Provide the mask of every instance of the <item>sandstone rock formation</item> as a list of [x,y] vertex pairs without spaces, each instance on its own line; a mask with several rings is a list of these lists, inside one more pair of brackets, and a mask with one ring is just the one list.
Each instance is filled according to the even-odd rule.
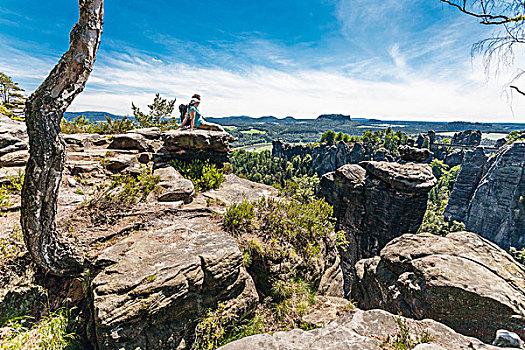
[[406,145],[403,145],[399,146],[398,150],[400,154],[400,158],[404,161],[413,162],[423,162],[428,159],[431,155],[431,154],[430,150],[413,147]]
[[236,140],[235,138],[226,132],[216,131],[210,131],[197,129],[192,131],[176,130],[167,131],[162,134],[163,146],[155,155],[153,160],[156,164],[169,163],[170,160],[176,159],[185,161],[194,159],[209,160],[213,163],[221,165],[229,160],[228,153],[230,150],[230,143]]
[[385,311],[379,310],[364,311],[356,309],[347,313],[344,317],[334,320],[325,327],[307,331],[297,329],[287,332],[278,332],[271,335],[267,334],[256,335],[244,338],[228,344],[218,349],[221,350],[270,349],[289,350],[301,350],[305,349],[318,350],[334,349],[341,350],[378,350],[383,345],[388,343],[387,339],[400,332],[395,318],[405,320],[411,332],[411,337],[415,338],[417,334],[427,331],[432,338],[432,343],[417,345],[413,350],[495,350],[500,348],[485,344],[477,339],[461,335],[443,324],[430,320],[416,321],[395,316]]
[[498,329],[505,329],[518,333],[521,337],[525,337],[525,269],[500,248],[489,241],[473,233],[465,232],[456,232],[445,237],[429,234],[406,234],[393,240],[382,249],[379,256],[359,261],[356,266],[357,274],[357,282],[354,286],[352,296],[359,306],[368,309],[380,308],[395,313],[401,312],[404,316],[418,319],[431,318],[447,325],[460,333],[478,338],[486,342],[493,340]]
[[461,165],[463,161],[465,154],[464,150],[460,149],[456,149],[448,153],[447,153],[444,160],[445,164],[449,166],[451,168],[458,165]]
[[199,317],[207,308],[215,306],[219,301],[235,300],[231,303],[231,312],[241,317],[253,307],[258,298],[252,281],[244,269],[242,255],[234,239],[224,233],[211,214],[202,211],[162,211],[152,214],[144,221],[145,227],[141,230],[133,233],[100,253],[95,264],[102,269],[93,280],[93,299],[98,342],[101,349],[176,349],[185,337],[190,336]]
[[170,166],[168,167],[156,169],[153,173],[153,176],[157,176],[161,179],[157,186],[157,197],[160,202],[169,202],[182,201],[185,203],[191,202],[192,198],[195,194],[194,184],[189,180],[185,179],[177,170]]
[[462,166],[444,214],[447,219],[464,222],[467,230],[477,233],[506,249],[511,246],[519,248],[525,248],[525,143],[520,141],[503,147],[495,154],[487,157],[481,148],[477,148],[474,152],[467,152]]
[[416,232],[421,224],[427,206],[428,192],[437,183],[431,169],[428,165],[411,163],[403,164],[384,162],[362,162],[358,165],[346,165],[322,177],[320,193],[328,202],[334,206],[334,215],[337,219],[337,230],[344,230],[349,244],[347,250],[342,253],[342,264],[345,277],[345,291],[349,293],[354,277],[354,264],[360,259],[377,255],[382,248],[391,240],[407,232]]
[[471,129],[456,133],[455,133],[451,141],[452,144],[470,146],[479,146],[481,142],[482,136],[482,132],[479,130],[469,130]]
[[296,156],[304,157],[308,154],[312,156],[312,167],[319,175],[323,175],[336,169],[346,164],[354,164],[364,160],[366,153],[363,144],[359,142],[353,144],[348,144],[341,141],[334,145],[330,145],[325,143],[316,146],[308,145],[295,145],[282,142],[282,140],[273,141],[272,156],[279,158],[284,158],[290,161]]

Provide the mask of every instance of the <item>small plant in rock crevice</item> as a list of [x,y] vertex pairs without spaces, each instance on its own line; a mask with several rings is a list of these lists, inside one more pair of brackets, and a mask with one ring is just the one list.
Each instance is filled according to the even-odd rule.
[[3,261],[9,260],[17,256],[20,252],[24,251],[25,247],[22,231],[18,224],[13,227],[13,229],[4,237],[0,237],[0,267]]
[[84,206],[89,212],[90,217],[96,222],[108,222],[113,213],[123,210],[141,201],[145,201],[149,194],[154,190],[156,185],[160,182],[160,177],[152,175],[152,169],[142,166],[140,175],[134,176],[130,174],[116,175],[112,176],[110,185],[106,187],[100,187],[99,192],[95,194],[94,198],[87,202]]
[[433,337],[431,335],[428,330],[418,330],[413,334],[409,328],[407,320],[400,317],[393,317],[396,324],[398,328],[398,332],[388,336],[386,340],[381,344],[381,349],[394,350],[410,350],[414,349],[417,345],[426,343],[430,343],[433,341]]

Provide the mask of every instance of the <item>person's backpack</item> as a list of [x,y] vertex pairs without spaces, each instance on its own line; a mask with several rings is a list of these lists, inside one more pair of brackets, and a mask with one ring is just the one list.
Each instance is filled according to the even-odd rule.
[[188,110],[188,105],[182,104],[179,107],[181,123],[183,121],[185,117]]

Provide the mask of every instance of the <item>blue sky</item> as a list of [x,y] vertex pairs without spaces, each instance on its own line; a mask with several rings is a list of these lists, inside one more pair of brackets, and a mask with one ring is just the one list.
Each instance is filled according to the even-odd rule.
[[[208,116],[263,115],[313,117],[323,113],[343,113],[358,117],[427,120],[521,121],[522,102],[516,97],[511,105],[502,93],[506,75],[487,81],[478,58],[471,61],[470,50],[472,44],[490,34],[490,29],[434,0],[322,0],[210,1],[112,0],[105,3],[105,27],[96,65],[85,90],[75,101],[69,111],[99,110],[120,114],[129,114],[131,102],[144,107],[156,92],[184,103],[195,91],[203,96],[202,112]],[[69,32],[78,18],[78,3],[71,0],[1,0],[0,5],[0,70],[10,75],[29,92],[35,89],[67,48]]]

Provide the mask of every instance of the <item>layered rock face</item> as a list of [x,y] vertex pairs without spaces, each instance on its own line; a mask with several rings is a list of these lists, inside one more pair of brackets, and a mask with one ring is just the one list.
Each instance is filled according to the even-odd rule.
[[383,348],[390,349],[388,339],[400,332],[395,318],[405,321],[410,330],[410,336],[414,338],[426,330],[432,338],[432,342],[418,345],[412,349],[417,350],[495,350],[499,347],[487,345],[477,339],[461,335],[443,324],[430,320],[416,321],[395,316],[385,311],[379,310],[364,311],[356,309],[347,313],[344,317],[335,320],[322,328],[306,331],[296,329],[291,331],[257,335],[244,338],[228,344],[218,349],[221,350],[270,349],[289,350],[301,350],[305,349],[316,350],[336,349],[341,350],[375,350]]
[[444,237],[428,234],[407,234],[395,239],[383,248],[379,256],[359,261],[356,266],[357,280],[352,295],[361,307],[368,309],[380,308],[395,313],[401,312],[404,316],[418,319],[431,318],[447,325],[460,333],[479,338],[486,342],[492,341],[498,329],[506,329],[525,337],[525,269],[508,255],[505,251],[489,241],[473,233],[465,232],[456,232]]
[[427,206],[428,192],[437,183],[431,169],[428,165],[411,163],[403,164],[384,162],[362,162],[358,165],[346,165],[322,177],[320,194],[334,207],[334,215],[337,219],[337,230],[344,230],[350,246],[342,254],[342,264],[345,275],[345,291],[349,293],[354,277],[354,264],[362,258],[375,256],[390,240],[407,232],[416,232],[421,224]]
[[194,159],[209,160],[213,163],[221,165],[229,160],[228,154],[230,150],[230,143],[236,140],[235,138],[226,132],[216,131],[210,131],[197,129],[192,131],[176,130],[168,131],[162,134],[163,146],[155,156],[154,163],[168,163],[170,160],[177,159],[185,161]]
[[457,133],[455,133],[451,141],[452,144],[470,146],[479,146],[481,142],[482,136],[482,132],[479,130],[467,130]]
[[447,219],[464,222],[467,230],[477,233],[506,249],[512,246],[520,249],[525,247],[525,142],[516,142],[511,145],[504,146],[495,154],[490,157],[486,156],[481,148],[477,148],[474,152],[467,153],[444,214]]
[[431,155],[431,153],[429,149],[424,149],[413,147],[406,145],[401,145],[398,149],[400,156],[403,161],[422,162],[423,162],[428,159]]
[[104,349],[175,349],[184,344],[184,339],[191,335],[198,319],[207,308],[214,307],[221,301],[229,301],[229,312],[242,317],[254,306],[258,299],[254,284],[243,266],[243,257],[234,239],[225,233],[211,213],[204,211],[171,211],[167,210],[149,215],[142,230],[133,233],[103,251],[98,257],[96,263],[101,269],[92,282],[96,330],[99,348]]

